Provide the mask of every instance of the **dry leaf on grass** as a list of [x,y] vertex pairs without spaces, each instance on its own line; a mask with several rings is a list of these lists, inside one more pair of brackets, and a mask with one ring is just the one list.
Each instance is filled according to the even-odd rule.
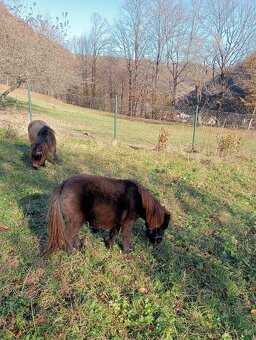
[[252,287],[251,286],[248,290],[252,292],[255,292],[256,290],[256,286]]
[[143,287],[142,287],[138,289],[138,292],[142,294],[147,295],[149,292],[147,288]]

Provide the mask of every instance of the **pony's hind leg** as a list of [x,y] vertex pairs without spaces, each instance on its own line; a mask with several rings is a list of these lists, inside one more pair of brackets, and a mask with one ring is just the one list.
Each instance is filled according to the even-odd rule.
[[76,250],[80,250],[82,246],[82,243],[78,235],[80,228],[83,222],[83,219],[77,220],[76,218],[76,220],[71,222],[69,226],[69,230],[68,232],[70,241],[70,245],[72,249],[71,252],[72,253]]
[[78,235],[80,228],[82,225],[84,221],[84,217],[82,213],[74,208],[72,209],[70,208],[66,210],[66,217],[67,223],[66,234],[68,246],[67,247],[67,251],[72,254],[76,250],[80,249],[81,247],[81,240],[80,240]]

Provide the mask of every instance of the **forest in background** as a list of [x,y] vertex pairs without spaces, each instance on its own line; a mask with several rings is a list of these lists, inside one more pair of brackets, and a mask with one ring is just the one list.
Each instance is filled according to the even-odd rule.
[[11,91],[30,82],[32,90],[86,106],[87,98],[104,98],[104,102],[109,103],[107,109],[112,109],[114,96],[118,95],[121,105],[121,113],[134,117],[149,114],[151,118],[159,118],[155,108],[160,106],[172,108],[178,105],[196,105],[216,110],[243,113],[255,113],[256,63],[256,6],[253,1],[247,0],[242,2],[235,0],[200,1],[142,0],[126,0],[112,26],[98,13],[92,14],[90,31],[79,37],[70,38],[69,33],[70,25],[67,13],[63,13],[59,18],[54,19],[36,14],[36,3],[30,6],[25,4],[22,0],[0,1],[0,30],[1,34],[0,57],[0,82],[9,85],[9,89],[0,95],[0,101],[4,99]]

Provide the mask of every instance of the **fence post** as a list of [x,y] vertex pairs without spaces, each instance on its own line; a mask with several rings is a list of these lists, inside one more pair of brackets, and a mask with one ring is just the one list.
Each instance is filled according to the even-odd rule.
[[32,107],[31,98],[30,87],[30,83],[29,81],[27,85],[28,91],[28,96],[29,112],[29,120],[31,123],[32,119]]
[[196,130],[198,119],[198,105],[196,105],[195,115],[194,119],[193,132],[192,150],[192,152],[195,152],[196,150],[195,151],[196,135]]
[[114,118],[114,138],[116,141],[117,129],[117,121],[118,105],[118,97],[116,94],[115,99],[115,103]]

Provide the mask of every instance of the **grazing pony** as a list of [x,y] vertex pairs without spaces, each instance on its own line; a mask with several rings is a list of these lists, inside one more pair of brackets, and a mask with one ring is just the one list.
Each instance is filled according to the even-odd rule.
[[95,229],[106,229],[110,231],[107,244],[108,248],[112,249],[120,228],[122,231],[122,239],[123,251],[127,253],[131,251],[130,244],[131,234],[135,221],[140,217],[145,220],[146,232],[147,236],[152,243],[160,243],[164,235],[164,231],[168,226],[170,219],[170,213],[152,196],[148,190],[135,181],[81,174],[76,176],[71,177],[62,182],[52,193],[48,215],[48,243],[43,254],[48,254],[57,249],[63,249],[70,253],[81,247],[81,242],[78,236],[79,229],[85,221]]
[[38,120],[34,120],[28,124],[28,131],[29,139],[31,143],[31,149],[29,155],[32,160],[32,165],[34,168],[38,168],[41,166],[45,166],[46,159],[49,159],[49,154],[51,155],[54,161],[56,161],[56,142],[55,135],[53,129],[48,126],[44,121]]

